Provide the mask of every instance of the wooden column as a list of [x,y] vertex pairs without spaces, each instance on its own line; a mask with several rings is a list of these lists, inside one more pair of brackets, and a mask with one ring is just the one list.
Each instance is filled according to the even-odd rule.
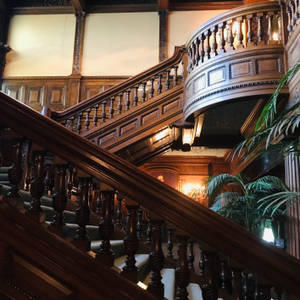
[[163,61],[167,59],[167,28],[168,16],[168,12],[165,8],[165,10],[160,10],[159,13],[159,62]]
[[[299,259],[300,259],[300,201],[291,206],[288,210],[289,219],[288,242],[288,252],[292,255]],[[288,187],[293,191],[300,191],[300,158],[290,154],[285,160],[285,182]]]
[[68,88],[68,95],[70,106],[77,104],[80,100],[80,96],[81,74],[82,54],[83,48],[84,34],[86,15],[84,11],[76,13],[76,21],[75,38],[74,45],[73,60],[72,73],[70,77]]

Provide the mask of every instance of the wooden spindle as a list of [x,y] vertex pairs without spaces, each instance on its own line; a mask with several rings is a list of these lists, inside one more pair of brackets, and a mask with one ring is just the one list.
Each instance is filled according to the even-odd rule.
[[242,293],[242,278],[241,274],[242,270],[237,268],[232,268],[231,271],[231,283],[233,299],[238,299],[241,297]]
[[277,20],[278,32],[278,42],[279,44],[282,40],[282,28],[281,15],[279,12],[276,16]]
[[205,49],[204,51],[205,45],[205,36],[202,32],[200,39],[200,51],[199,49],[200,61],[203,62],[204,62],[205,54]]
[[244,46],[243,41],[244,37],[243,34],[242,27],[244,20],[243,22],[243,17],[238,17],[237,20],[238,24],[237,33],[237,39],[238,43],[237,48],[243,48]]
[[167,257],[171,259],[174,259],[173,253],[174,239],[174,229],[169,228],[168,230],[168,234],[167,249]]
[[95,211],[97,215],[101,216],[102,214],[102,205],[101,198],[100,185],[99,183],[95,183],[95,187],[96,199],[96,207]]
[[142,102],[145,102],[146,100],[146,87],[147,83],[145,82],[143,82],[142,85]]
[[218,294],[218,298],[225,299],[231,299],[231,296],[228,290],[228,286],[227,281],[228,283],[227,267],[226,262],[223,260],[222,260],[218,263],[220,263],[220,274]]
[[72,191],[73,187],[74,179],[73,167],[70,165],[68,165],[67,172],[67,199],[70,200],[71,200],[72,195]]
[[118,114],[121,114],[122,110],[122,105],[123,93],[122,93],[118,95],[118,103],[117,108]]
[[135,255],[137,253],[138,247],[138,242],[136,229],[137,227],[137,211],[139,207],[140,206],[132,205],[127,205],[126,207],[128,212],[126,220],[126,235],[124,239],[124,252],[126,256],[125,266],[122,273],[129,279],[134,282],[137,282],[137,267],[134,265],[136,264]]
[[214,26],[212,30],[213,40],[211,50],[212,50],[211,55],[214,57],[218,55],[217,48],[218,48],[217,41],[217,37],[218,27],[216,26]]
[[292,22],[291,18],[292,20],[291,10],[288,4],[286,7],[286,8],[288,23],[287,29],[289,33],[289,35],[291,34],[292,30]]
[[191,239],[188,243],[188,266],[189,270],[194,271],[194,258],[195,260],[194,251],[194,243]]
[[289,5],[291,12],[291,22],[292,26],[295,26],[296,22],[295,15],[295,11],[294,2],[292,1],[290,1],[288,5]]
[[149,99],[152,98],[153,98],[154,94],[154,78],[150,78],[149,80],[150,82],[149,95]]
[[165,72],[166,74],[165,85],[165,89],[166,91],[169,90],[170,86],[170,70],[166,70]]
[[178,265],[175,272],[177,288],[176,289],[176,300],[188,300],[188,294],[187,289],[186,289],[189,283],[190,279],[190,271],[188,267],[187,254],[187,246],[188,236],[182,235],[178,235],[177,238],[179,244],[179,248],[178,253],[179,251]]
[[89,251],[90,249],[90,242],[87,235],[86,229],[86,225],[87,225],[89,221],[90,213],[88,199],[88,192],[89,178],[85,177],[80,177],[79,179],[78,177],[79,183],[79,206],[76,210],[76,223],[78,224],[79,228],[77,229],[77,233],[75,238],[74,243],[77,247],[84,251]]
[[251,14],[246,16],[247,24],[247,45],[252,45],[253,43],[253,37],[251,27],[253,15]]
[[31,163],[30,160],[31,154],[32,144],[30,140],[25,140],[24,142],[26,150],[26,155],[24,158],[23,178],[23,182],[24,190],[29,191],[29,187],[31,180],[30,175],[31,177],[30,168]]
[[140,207],[137,211],[137,224],[136,228],[137,234],[137,236],[140,240],[143,236],[143,211]]
[[193,69],[196,65],[196,46],[195,42],[192,42],[191,48],[192,50],[192,59]]
[[98,114],[99,104],[97,104],[94,106],[94,110],[93,123],[94,127],[97,127],[98,119]]
[[205,58],[206,60],[210,59],[211,55],[211,50],[210,41],[211,31],[209,30],[207,30],[204,34],[206,42],[205,54]]
[[157,75],[158,80],[157,85],[157,92],[159,95],[162,91],[162,74],[158,74],[160,75]]
[[207,289],[208,293],[212,295],[215,300],[217,298],[218,286],[218,276],[217,265],[218,257],[217,253],[210,251],[204,251],[206,250],[202,251],[201,252],[203,263],[203,276],[206,283],[208,284]]
[[107,103],[106,101],[102,101],[101,104],[102,110],[101,108],[101,113],[100,118],[102,123],[104,123],[106,119],[106,103]]
[[125,93],[125,103],[124,101],[125,110],[128,111],[130,107],[130,96],[131,90],[126,90]]
[[200,55],[199,51],[200,41],[198,37],[197,37],[195,41],[195,48],[196,46],[195,51],[196,49],[195,58],[195,62],[196,66],[198,66],[200,59]]
[[192,56],[192,52],[191,52],[192,50],[191,45],[188,49],[188,72],[191,72],[193,69]]
[[173,68],[174,70],[173,83],[174,87],[177,86],[178,82],[178,66],[174,66]]
[[43,195],[44,191],[44,157],[45,153],[43,152],[37,151],[33,153],[33,178],[30,185],[30,191],[32,198],[30,209],[29,208],[28,214],[36,221],[42,224],[45,220],[45,216],[41,208],[41,203],[40,199]]
[[14,205],[18,205],[19,204],[19,200],[18,200],[20,197],[18,193],[21,183],[23,170],[22,169],[22,141],[20,140],[15,140],[12,147],[12,166],[8,171],[8,178],[11,184],[11,190],[7,196],[11,199],[11,203],[14,203]]
[[112,119],[114,115],[114,106],[115,98],[113,95],[111,98],[110,96],[110,101],[109,114],[109,118]]
[[138,92],[139,86],[134,86],[133,89],[134,89],[133,100],[132,105],[133,107],[137,106],[138,102]]
[[53,221],[51,225],[51,230],[52,230],[56,233],[63,235],[63,226],[65,225],[63,213],[66,208],[67,199],[66,188],[65,189],[66,184],[65,179],[66,181],[66,171],[68,167],[68,165],[63,164],[61,165],[56,165],[55,168],[55,191],[53,195],[53,207],[55,211],[55,215],[53,219]]
[[273,16],[273,12],[268,12],[266,17],[267,17],[268,24],[267,35],[267,42],[268,44],[272,43],[272,35],[273,31],[272,24]]
[[122,204],[123,196],[119,193],[121,192],[116,191],[117,203],[115,219],[116,224],[122,227],[122,225],[123,221],[122,223],[123,218],[122,211]]
[[146,232],[146,242],[147,244],[151,244],[152,230],[151,222],[151,218],[149,217],[148,216],[148,220]]
[[91,108],[89,108],[86,110],[85,123],[85,130],[87,131],[89,129],[90,123],[90,118]]
[[262,23],[263,17],[263,13],[257,13],[257,35],[258,43],[257,43],[258,45],[263,44],[263,30]]
[[71,130],[72,130],[74,125],[73,126],[73,122],[74,118],[70,118],[68,119],[67,119],[65,127]]
[[53,175],[52,168],[52,164],[48,163],[47,163],[45,165],[45,170],[44,187],[44,195],[47,196],[49,195],[49,192],[52,179],[51,178]]
[[228,21],[227,20],[226,27],[227,37],[227,41],[228,47],[227,45],[227,50],[235,50],[234,45],[234,39],[232,30],[233,22],[232,20]]
[[108,266],[112,266],[114,261],[114,253],[111,248],[110,240],[113,233],[114,233],[114,229],[112,219],[112,215],[113,211],[112,209],[114,198],[114,191],[101,191],[101,216],[99,224],[99,235],[102,241],[100,247],[99,251],[96,258]]
[[240,274],[242,274],[242,289],[241,300],[246,300],[250,299],[248,297],[248,273],[245,271],[244,271]]
[[82,133],[81,132],[82,126],[82,122],[83,114],[84,113],[80,112],[77,117],[77,125],[76,129],[78,134]]
[[224,23],[222,23],[218,25],[218,32],[220,40],[219,45],[220,45],[219,48],[219,54],[221,54],[225,53],[225,45],[224,30],[225,30]]
[[155,295],[160,299],[163,299],[164,293],[164,285],[161,281],[162,278],[160,273],[163,267],[164,261],[164,256],[162,251],[161,242],[161,227],[164,221],[160,220],[156,220],[152,219],[151,222],[152,233],[151,240],[150,266],[152,272],[151,276],[151,280],[148,286],[147,291]]

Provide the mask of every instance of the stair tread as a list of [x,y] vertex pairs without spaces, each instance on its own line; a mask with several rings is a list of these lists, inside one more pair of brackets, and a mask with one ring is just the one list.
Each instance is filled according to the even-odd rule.
[[[136,254],[135,256],[136,262],[136,266],[139,268],[145,264],[148,260],[149,258],[149,254]],[[116,268],[122,269],[125,265],[126,256],[120,256],[120,257],[115,259],[114,264]]]

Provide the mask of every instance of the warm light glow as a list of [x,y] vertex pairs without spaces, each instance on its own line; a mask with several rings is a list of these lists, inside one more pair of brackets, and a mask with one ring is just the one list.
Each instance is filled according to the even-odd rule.
[[274,41],[278,41],[279,40],[279,36],[277,32],[274,32],[272,37]]
[[145,290],[147,289],[147,284],[146,286],[143,282],[139,281],[137,284],[138,286]]
[[239,25],[238,21],[235,21],[232,25],[232,32],[233,36],[236,36],[239,31]]
[[206,188],[204,185],[192,183],[188,183],[184,185],[183,184],[182,191],[183,193],[188,196],[192,198],[197,201],[201,201],[200,202],[206,197]]
[[191,145],[193,142],[193,129],[189,129],[185,128],[183,129],[182,138],[182,142],[183,144],[187,144]]
[[164,138],[168,135],[169,131],[168,127],[167,129],[165,129],[161,131],[156,134],[155,133],[154,140],[157,141],[158,141]]
[[199,115],[195,121],[194,129],[194,133],[195,137],[200,137],[202,130],[204,118],[204,114]]
[[274,243],[274,236],[273,232],[271,228],[265,228],[264,231],[263,236],[263,240],[264,240],[270,243]]

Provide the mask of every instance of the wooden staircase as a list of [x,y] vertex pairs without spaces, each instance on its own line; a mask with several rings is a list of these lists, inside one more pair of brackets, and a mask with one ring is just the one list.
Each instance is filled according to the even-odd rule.
[[[161,276],[165,261],[175,276],[174,293],[177,300],[187,299],[187,288],[191,278],[202,290],[203,299],[270,299],[270,292],[277,299],[282,299],[283,291],[300,298],[299,283],[300,262],[283,251],[265,243],[233,222],[220,216],[153,178],[119,157],[106,151],[56,122],[47,118],[0,92],[0,112],[1,144],[3,163],[11,158],[9,176],[2,175],[1,180],[11,185],[10,195],[1,196],[0,208],[1,244],[0,259],[1,293],[9,299],[31,299],[31,294],[40,299],[161,299],[165,296]],[[125,267],[121,271],[114,266],[112,247],[113,232],[118,232],[118,219],[127,212],[124,240]],[[146,292],[136,285],[138,274],[135,261],[137,253],[147,254],[145,244],[150,237],[151,242],[149,263],[152,275]],[[53,199],[52,203],[55,214],[52,225],[46,223],[43,194],[53,180],[50,170],[55,173]],[[163,222],[171,232],[176,229],[175,242],[169,235],[168,250],[175,244],[178,249],[178,257],[162,252],[167,240],[160,234]],[[200,270],[194,275],[191,251],[187,256],[190,239],[201,247]],[[65,235],[64,217],[70,216],[70,204],[75,205],[77,234]],[[89,241],[90,219],[98,213],[98,228],[97,246]],[[30,186],[31,207],[27,213],[22,207],[22,198],[19,190]],[[93,195],[101,195],[98,207],[93,206]],[[70,200],[71,193],[78,193],[75,203]],[[146,225],[148,229],[148,235],[139,234]],[[118,191],[120,202],[115,198],[113,191]],[[13,291],[24,296],[14,296]],[[119,202],[122,206],[112,205]]]

